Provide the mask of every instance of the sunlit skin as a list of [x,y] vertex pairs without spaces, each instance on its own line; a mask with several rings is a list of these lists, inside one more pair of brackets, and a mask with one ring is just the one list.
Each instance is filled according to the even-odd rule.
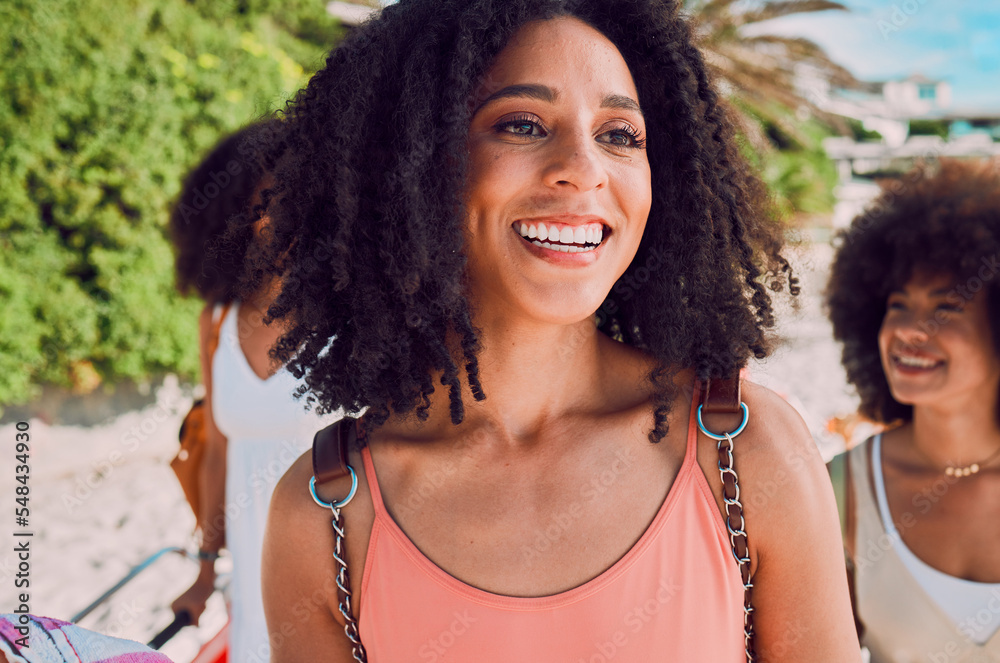
[[931,275],[920,273],[914,279],[888,296],[885,316],[879,335],[879,346],[884,370],[894,397],[902,403],[929,407],[936,410],[962,412],[968,408],[971,400],[995,404],[1000,383],[1000,364],[992,340],[985,295],[981,293],[971,298],[961,297],[953,279],[947,275]]
[[995,553],[1000,541],[1000,459],[971,477],[953,479],[942,474],[946,465],[963,467],[984,460],[1000,448],[1000,427],[997,422],[1000,391],[1000,361],[993,343],[985,290],[966,298],[951,275],[919,272],[909,282],[889,296],[878,340],[883,367],[894,398],[901,403],[913,405],[913,421],[884,434],[883,465],[890,508],[905,542],[916,555],[934,567],[953,576],[983,582],[1000,582],[1000,560]]
[[[614,45],[605,39],[585,41],[577,52],[564,54],[565,46],[544,30],[532,30],[511,45],[519,49],[519,57],[500,59],[476,97],[486,99],[476,109],[469,132],[470,184],[466,193],[468,251],[473,300],[483,309],[505,318],[512,314],[548,323],[577,323],[593,314],[634,256],[643,233],[651,203],[650,168],[644,147],[645,124],[629,70]],[[598,249],[585,253],[563,253],[535,246],[516,232],[521,223],[534,221],[561,229],[603,224],[604,237]],[[547,64],[563,55],[568,66],[556,69]],[[583,33],[587,28],[581,24],[575,28]]]
[[[426,422],[412,415],[391,418],[368,439],[387,510],[417,548],[437,566],[466,584],[504,596],[546,596],[570,590],[592,580],[624,556],[646,530],[662,504],[683,461],[692,371],[678,371],[680,394],[672,408],[679,415],[660,444],[650,444],[647,435],[653,426],[653,388],[646,379],[655,362],[639,349],[618,343],[596,329],[593,315],[634,256],[647,223],[652,191],[650,167],[641,143],[646,129],[634,79],[617,49],[602,34],[575,18],[560,18],[525,24],[496,58],[477,94],[468,139],[470,166],[465,194],[469,298],[482,343],[478,366],[487,400],[475,401],[467,385],[463,388],[464,422],[451,424],[446,389],[435,390]],[[747,495],[766,488],[766,498],[745,506],[756,595],[758,646],[769,653],[768,661],[856,661],[858,652],[850,611],[835,504],[822,461],[803,422],[786,403],[765,389],[746,382],[742,397],[754,414],[741,437],[740,482]],[[275,490],[264,551],[264,598],[272,635],[303,597],[323,587],[326,604],[296,624],[296,635],[271,651],[274,663],[306,660],[320,652],[333,663],[352,661],[330,569],[329,513],[317,508],[304,489],[312,473],[308,453],[296,461]],[[618,461],[621,453],[631,461],[621,481],[615,481],[544,551],[526,558],[522,550],[526,533],[539,532],[579,500],[580,488]],[[605,236],[596,251],[573,254],[541,249],[519,236],[519,222],[532,219],[562,228],[600,224]],[[348,534],[347,559],[356,588],[363,575],[373,516],[372,499],[363,470],[356,498],[343,513]],[[720,529],[723,509],[715,443],[703,437],[698,445],[698,461],[718,504]],[[327,500],[346,493],[349,483],[333,481],[319,490]],[[416,509],[407,505],[433,475],[434,488]],[[707,424],[721,429],[732,423],[707,417]],[[348,459],[356,469],[364,466],[356,452]],[[796,627],[796,639],[788,639],[789,623]],[[689,637],[713,637],[708,630]]]

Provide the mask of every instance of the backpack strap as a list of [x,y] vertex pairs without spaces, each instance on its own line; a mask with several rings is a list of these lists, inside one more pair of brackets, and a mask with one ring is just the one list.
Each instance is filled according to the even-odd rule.
[[[331,509],[333,516],[331,523],[335,540],[333,554],[337,567],[335,579],[338,590],[339,609],[345,621],[345,633],[351,642],[354,659],[360,663],[367,663],[367,653],[361,641],[358,623],[353,613],[351,587],[347,563],[345,527],[340,509],[353,498],[358,483],[357,476],[348,463],[347,452],[358,438],[358,419],[345,416],[340,420],[318,431],[314,437],[312,449],[313,476],[310,482],[310,491],[317,504]],[[353,486],[348,496],[340,502],[324,503],[316,494],[315,485],[337,479],[350,474],[353,478]]]
[[208,342],[208,354],[210,363],[218,347],[220,339],[221,326],[231,306],[231,302],[224,304],[217,304],[213,312],[213,319],[212,332]]
[[703,412],[710,414],[714,413],[725,414],[741,414],[741,390],[739,377],[727,379],[706,379],[702,398]]
[[322,429],[315,434],[312,447],[312,458],[314,474],[316,484],[320,484],[346,476],[350,473],[347,456],[349,448],[357,441],[357,419],[345,416],[340,420]]
[[853,482],[858,479],[852,476],[851,461],[852,454],[863,453],[867,457],[870,445],[864,445],[861,449],[848,450],[836,456],[828,463],[828,467],[837,503],[844,545],[844,553],[850,598],[856,629],[859,639],[864,636],[865,628],[858,615],[856,589],[856,564],[850,551],[856,547],[856,497]]
[[848,521],[848,493],[851,488],[848,482],[850,469],[849,470],[848,453],[846,451],[835,456],[827,463],[827,467],[833,488],[839,516],[842,535],[844,542],[848,541],[849,532]]

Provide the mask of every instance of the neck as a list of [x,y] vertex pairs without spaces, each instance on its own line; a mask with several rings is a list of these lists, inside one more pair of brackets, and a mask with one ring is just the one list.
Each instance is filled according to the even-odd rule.
[[995,392],[992,399],[980,398],[968,398],[955,408],[947,404],[915,405],[912,426],[913,442],[917,449],[940,467],[951,466],[961,467],[980,462],[992,455],[1000,448],[1000,428],[997,421],[997,402]]
[[[464,362],[459,361],[464,417],[460,430],[489,430],[492,436],[511,441],[534,439],[539,430],[573,412],[584,412],[599,402],[608,385],[603,358],[614,352],[621,345],[599,332],[591,318],[576,323],[561,325],[505,319],[499,316],[477,316],[475,324],[480,331],[481,350],[478,354],[479,379],[486,397],[483,401],[474,401],[463,366]],[[422,437],[446,438],[458,431],[451,423],[449,389],[441,387],[439,374],[434,376],[435,391],[430,398],[429,419],[420,423],[412,413],[401,417],[391,417],[383,428]]]

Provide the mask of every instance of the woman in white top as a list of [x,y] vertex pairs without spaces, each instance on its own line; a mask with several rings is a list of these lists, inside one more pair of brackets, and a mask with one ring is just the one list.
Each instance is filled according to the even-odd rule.
[[[177,252],[178,287],[183,294],[193,289],[207,302],[199,321],[202,374],[205,387],[206,421],[209,443],[201,470],[202,503],[198,521],[202,536],[200,574],[192,586],[171,604],[175,614],[187,609],[196,624],[215,585],[214,561],[223,545],[229,550],[234,565],[230,587],[230,659],[241,663],[268,662],[270,655],[260,587],[261,550],[269,502],[276,482],[288,467],[311,443],[313,434],[334,419],[306,411],[306,401],[293,397],[301,382],[268,355],[283,330],[277,325],[266,325],[263,319],[272,296],[266,289],[242,302],[235,297],[240,264],[221,258],[215,249],[227,229],[227,220],[247,206],[259,181],[244,156],[277,125],[267,123],[251,126],[222,141],[188,177],[172,215],[171,225]],[[208,356],[215,328],[220,332],[215,355]]]
[[1000,662],[1000,374],[1000,164],[944,161],[937,173],[922,168],[885,187],[879,200],[846,231],[833,268],[827,297],[836,338],[844,343],[843,363],[861,398],[861,414],[888,425],[887,430],[846,453],[846,542],[853,579],[856,617],[873,662]]

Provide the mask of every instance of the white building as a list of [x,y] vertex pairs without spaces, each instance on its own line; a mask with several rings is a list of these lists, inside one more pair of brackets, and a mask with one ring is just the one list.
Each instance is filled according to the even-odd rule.
[[943,117],[952,104],[951,86],[947,81],[930,79],[918,73],[901,80],[864,83],[861,88],[848,90],[834,88],[816,71],[804,66],[797,73],[797,85],[802,93],[816,106],[827,112],[859,120],[866,130],[879,132],[889,147],[901,147],[909,136],[910,119],[935,119]]

